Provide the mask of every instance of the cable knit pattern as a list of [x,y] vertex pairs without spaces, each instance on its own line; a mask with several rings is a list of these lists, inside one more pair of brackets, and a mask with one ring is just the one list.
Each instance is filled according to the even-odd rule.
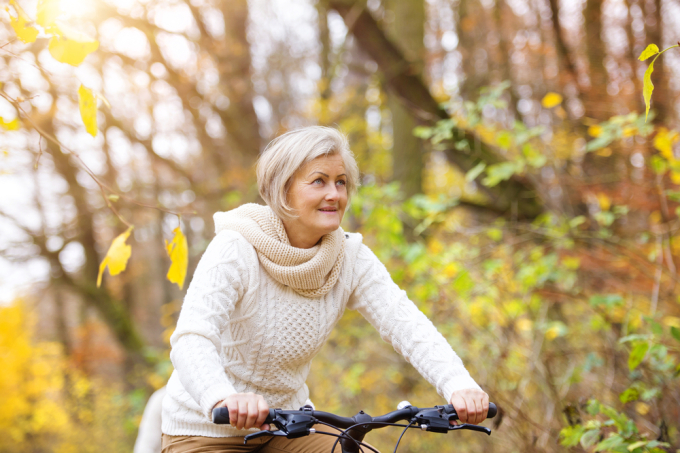
[[321,243],[309,249],[303,249],[291,246],[282,221],[269,207],[250,203],[228,212],[219,212],[214,215],[216,230],[229,229],[241,233],[256,250],[263,266],[274,279],[304,296],[312,298],[325,295],[337,281],[344,252],[344,231],[340,228],[322,237]]
[[193,435],[213,437],[243,436],[246,432],[211,423],[211,408],[232,393],[252,392],[263,395],[270,407],[296,409],[309,402],[309,391],[305,383],[313,358],[324,344],[346,307],[358,310],[400,354],[404,356],[437,390],[447,401],[454,390],[478,387],[444,338],[398,287],[377,257],[362,243],[361,234],[343,233],[344,253],[339,260],[337,281],[323,296],[305,297],[282,283],[271,275],[253,245],[239,232],[225,229],[218,232],[201,258],[186,295],[176,330],[171,338],[171,359],[175,368],[167,386],[167,394],[163,402],[163,432],[170,435]]

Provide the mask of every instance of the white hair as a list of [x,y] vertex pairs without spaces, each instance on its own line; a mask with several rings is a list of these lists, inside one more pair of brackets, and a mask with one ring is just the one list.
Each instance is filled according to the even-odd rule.
[[288,203],[287,194],[293,177],[297,171],[307,163],[321,156],[337,155],[341,156],[346,170],[347,182],[348,201],[358,188],[359,182],[359,172],[357,163],[351,150],[346,136],[337,129],[323,126],[310,126],[287,132],[271,141],[262,153],[257,164],[257,179],[260,196],[275,213],[282,219],[294,218],[296,214]]

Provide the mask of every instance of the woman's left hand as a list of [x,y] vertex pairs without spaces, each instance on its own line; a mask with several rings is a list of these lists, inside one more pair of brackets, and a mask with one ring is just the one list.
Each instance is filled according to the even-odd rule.
[[[460,422],[464,423],[479,424],[487,418],[489,403],[489,397],[484,391],[477,389],[464,389],[453,392],[449,401],[454,407],[457,413]],[[455,424],[455,422],[450,423]]]

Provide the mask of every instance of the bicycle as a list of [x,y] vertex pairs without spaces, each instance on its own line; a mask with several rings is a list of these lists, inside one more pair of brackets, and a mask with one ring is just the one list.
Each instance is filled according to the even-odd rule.
[[[276,426],[279,430],[271,431],[262,431],[244,436],[244,444],[253,439],[264,436],[279,436],[292,439],[315,434],[320,434],[338,437],[332,448],[332,453],[340,441],[342,453],[360,453],[362,446],[376,453],[377,451],[362,441],[367,433],[374,429],[392,426],[404,428],[395,446],[395,453],[407,429],[419,429],[430,432],[441,433],[463,429],[491,434],[491,430],[482,426],[467,424],[451,425],[450,421],[459,419],[452,405],[443,405],[426,408],[418,408],[403,400],[398,406],[397,410],[377,417],[373,417],[361,411],[353,417],[343,417],[331,413],[314,410],[311,406],[305,406],[297,410],[270,409],[265,423]],[[229,424],[229,411],[225,406],[213,409],[213,422],[217,424]],[[317,424],[324,425],[340,431],[341,434],[318,431],[312,427]],[[487,418],[493,418],[497,413],[497,406],[490,402]],[[400,421],[408,421],[407,425],[396,423]]]

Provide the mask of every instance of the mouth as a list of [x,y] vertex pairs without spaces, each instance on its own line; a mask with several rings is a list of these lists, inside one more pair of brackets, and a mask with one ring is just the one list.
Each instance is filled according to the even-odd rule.
[[335,213],[338,211],[337,208],[330,207],[326,207],[324,208],[320,208],[319,211],[326,213]]

